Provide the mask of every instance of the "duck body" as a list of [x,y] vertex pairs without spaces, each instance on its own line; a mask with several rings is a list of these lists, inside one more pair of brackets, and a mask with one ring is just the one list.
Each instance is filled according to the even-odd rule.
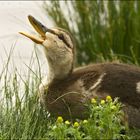
[[123,110],[128,118],[128,122],[130,126],[140,127],[140,68],[135,66],[125,64],[111,63],[103,63],[95,64],[79,68],[73,70],[73,66],[75,59],[75,44],[72,35],[67,31],[61,28],[49,28],[45,26],[31,15],[29,15],[28,18],[31,24],[39,35],[38,37],[24,32],[19,32],[30,39],[34,42],[41,45],[43,47],[45,56],[48,63],[49,69],[48,68],[49,74],[46,76],[48,80],[42,80],[41,85],[40,83],[39,89],[40,101],[44,104],[45,108],[49,111],[51,115],[56,117],[60,115],[67,119],[77,119],[75,118],[83,119],[88,117],[88,108],[86,105],[92,98],[96,98],[103,99],[109,94],[112,98],[119,97],[120,101],[124,104]]
[[87,113],[88,108],[84,105],[87,103],[93,98],[105,99],[106,95],[110,95],[112,98],[119,97],[120,101],[124,104],[124,110],[128,117],[128,121],[130,126],[132,125],[133,126],[140,127],[140,68],[133,66],[124,64],[110,63],[102,63],[100,64],[95,64],[87,66],[77,69],[71,73],[65,78],[61,80],[56,80],[54,79],[50,84],[48,90],[46,91],[47,93],[43,92],[42,99],[41,99],[44,104],[52,116],[62,116],[66,119],[76,118],[83,119],[87,118],[88,116],[88,111]]

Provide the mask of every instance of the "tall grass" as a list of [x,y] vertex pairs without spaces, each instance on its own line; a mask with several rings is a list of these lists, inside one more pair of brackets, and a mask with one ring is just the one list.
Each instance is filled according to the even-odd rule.
[[[19,73],[19,72],[15,67],[15,72],[11,74],[8,71],[10,60],[12,55],[10,50],[10,52],[7,61],[3,70],[0,76],[1,78],[1,82],[0,80],[1,85],[0,92],[1,93],[0,98],[1,98],[0,105],[0,139],[20,139],[18,138],[24,139],[43,138],[44,133],[46,133],[47,129],[47,125],[49,121],[48,113],[42,109],[40,104],[38,100],[38,87],[40,83],[41,78],[40,75],[41,75],[38,70],[33,70],[31,65],[28,66],[28,72],[26,73],[26,77],[25,77]],[[39,63],[38,66],[39,68]]]
[[115,0],[107,1],[99,0],[101,1],[96,0],[92,1],[85,0],[79,1],[72,1],[66,0],[64,1],[51,1],[50,3],[46,1],[42,4],[46,13],[55,24],[55,25],[66,29],[70,31],[76,40],[77,54],[78,63],[80,64],[107,60],[111,61],[115,60],[130,63],[140,64],[140,25],[139,27],[140,20],[140,0],[131,1],[133,0],[127,1]]

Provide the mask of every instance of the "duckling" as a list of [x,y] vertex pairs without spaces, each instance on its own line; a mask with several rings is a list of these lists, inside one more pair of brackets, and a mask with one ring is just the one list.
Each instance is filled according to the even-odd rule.
[[43,46],[45,55],[47,59],[49,67],[49,74],[47,78],[43,79],[39,87],[39,92],[40,100],[44,107],[49,111],[52,116],[62,116],[66,119],[76,119],[74,118],[84,119],[88,117],[88,108],[85,104],[89,102],[92,98],[96,98],[103,99],[108,95],[112,97],[112,98],[119,97],[120,100],[124,105],[123,109],[127,117],[127,120],[130,126],[135,127],[140,127],[140,68],[133,65],[124,64],[118,63],[103,63],[93,64],[86,66],[78,68],[74,68],[75,54],[75,48],[73,40],[73,36],[67,31],[63,29],[59,28],[54,28],[50,29],[45,26],[31,15],[29,15],[28,18],[31,24],[34,28],[39,34],[39,37],[36,37],[23,32],[19,33],[29,38],[34,42]]

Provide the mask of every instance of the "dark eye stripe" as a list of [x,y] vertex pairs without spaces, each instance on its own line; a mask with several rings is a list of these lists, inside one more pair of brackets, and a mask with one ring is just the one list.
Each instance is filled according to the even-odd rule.
[[63,35],[64,34],[60,34],[59,33],[58,38],[64,42],[70,49],[71,47],[70,46],[65,39]]
[[57,36],[58,36],[59,39],[63,41],[66,45],[67,46],[70,48],[71,48],[70,45],[65,39],[63,35],[64,34],[56,34],[53,30],[49,29],[48,32],[49,32]]

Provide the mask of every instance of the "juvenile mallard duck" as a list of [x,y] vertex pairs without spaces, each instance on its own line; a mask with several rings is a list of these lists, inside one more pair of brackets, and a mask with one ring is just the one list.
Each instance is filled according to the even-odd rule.
[[140,68],[135,66],[125,64],[111,63],[102,63],[90,65],[76,69],[73,69],[74,59],[74,45],[72,37],[69,32],[59,28],[50,29],[46,27],[33,17],[29,15],[28,17],[31,24],[40,35],[38,38],[32,35],[26,34],[28,33],[20,32],[20,33],[29,38],[36,43],[42,45],[49,65],[49,74],[46,79],[43,80],[39,87],[40,99],[52,116],[62,116],[67,119],[78,118],[83,119],[87,117],[88,115],[87,107],[85,105],[91,98],[95,98],[97,97],[102,99],[109,95],[113,98],[119,97],[120,101],[124,104],[124,111],[128,117],[128,122],[130,126],[140,127]]

